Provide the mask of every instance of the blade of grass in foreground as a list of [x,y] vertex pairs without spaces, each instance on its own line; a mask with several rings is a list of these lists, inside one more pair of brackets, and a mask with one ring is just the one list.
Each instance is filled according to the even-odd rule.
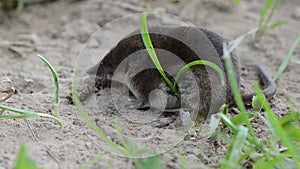
[[20,148],[16,164],[15,169],[38,169],[38,168],[33,160],[27,156],[27,148],[23,143]]
[[163,169],[163,167],[159,157],[157,156],[154,156],[146,158],[145,162],[144,162],[142,167],[138,169],[154,169],[152,168],[159,169]]
[[147,13],[144,12],[141,19],[141,33],[143,41],[150,56],[150,57],[158,70],[163,78],[170,88],[174,91],[177,96],[180,96],[180,93],[177,91],[172,89],[175,89],[172,82],[171,81],[167,76],[164,71],[159,61],[153,46],[152,42],[150,38],[149,31],[148,32],[146,17],[147,19]]
[[237,132],[232,139],[227,152],[224,159],[223,160],[221,165],[221,169],[233,168],[237,168],[239,165],[239,157],[246,140],[248,130],[246,127],[240,126],[238,130],[238,134]]
[[[235,73],[233,69],[233,65],[230,57],[230,53],[231,53],[235,50],[237,46],[249,36],[255,33],[260,30],[257,28],[255,28],[243,34],[231,42],[229,45],[225,44],[224,44],[223,48],[225,67],[228,72],[227,74],[234,97],[236,103],[241,112],[243,112],[245,113],[246,111],[242,98],[240,94],[239,87],[235,78]],[[251,128],[250,131],[251,133]]]
[[275,82],[283,72],[287,66],[291,58],[293,53],[298,45],[299,45],[300,41],[300,34],[297,39],[295,41],[293,45],[289,51],[287,55],[282,63],[279,68],[276,74],[273,79]]
[[[280,138],[283,143],[288,149],[287,151],[294,161],[297,166],[297,168],[300,168],[298,161],[299,161],[298,149],[297,148],[293,143],[283,128],[280,122],[276,117],[276,116],[272,110],[270,104],[265,100],[263,105],[267,119],[270,125],[270,126],[274,132],[273,135]],[[255,91],[260,91],[259,85],[256,83],[255,87]]]
[[260,144],[256,136],[253,128],[248,117],[248,113],[247,112],[244,104],[240,93],[238,84],[236,79],[235,78],[235,74],[233,70],[233,65],[231,60],[229,50],[231,49],[228,49],[227,45],[224,45],[223,49],[225,66],[228,73],[227,73],[230,84],[231,90],[232,90],[235,102],[241,112],[242,116],[243,116],[242,119],[243,121],[246,125],[251,135],[252,139],[257,146],[261,145]]
[[114,120],[115,124],[116,131],[120,142],[123,147],[128,151],[129,149],[129,147],[126,141],[125,140],[125,139],[122,134],[119,121],[118,120]]
[[126,150],[125,150],[121,148],[115,143],[106,136],[103,131],[100,130],[93,122],[88,115],[84,110],[84,108],[77,94],[77,88],[76,84],[78,76],[78,72],[76,69],[74,76],[74,78],[72,84],[72,96],[74,103],[78,110],[81,115],[90,128],[106,143],[117,151],[121,154],[127,157],[129,155]]
[[228,78],[230,83],[231,89],[233,93],[235,101],[238,107],[242,114],[246,112],[246,108],[245,107],[240,93],[238,84],[236,79],[235,78],[235,73],[233,69],[233,65],[231,60],[230,55],[228,52],[228,49],[226,45],[224,45],[224,56],[225,67],[228,73]]

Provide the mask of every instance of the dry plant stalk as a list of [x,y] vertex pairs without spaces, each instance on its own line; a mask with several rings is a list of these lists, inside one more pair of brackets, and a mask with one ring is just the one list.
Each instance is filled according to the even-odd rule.
[[[10,79],[5,76],[4,77],[0,77],[0,103],[4,102],[13,96],[16,90],[13,85],[13,83]],[[0,116],[4,111],[5,110],[0,110]]]

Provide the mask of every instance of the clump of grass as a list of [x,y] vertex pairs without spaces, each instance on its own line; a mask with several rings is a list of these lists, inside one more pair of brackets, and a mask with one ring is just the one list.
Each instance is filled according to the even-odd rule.
[[40,55],[38,55],[41,60],[47,65],[50,70],[51,70],[55,85],[56,89],[54,101],[54,103],[56,110],[56,117],[48,114],[41,113],[30,111],[19,109],[7,106],[0,104],[0,109],[1,109],[17,113],[20,115],[2,115],[1,114],[0,119],[20,119],[38,117],[44,117],[54,119],[59,125],[62,129],[63,125],[61,119],[58,117],[60,116],[59,109],[59,91],[60,91],[59,87],[59,83],[57,74],[53,67],[45,58]]
[[[221,169],[230,168],[239,168],[241,162],[249,158],[251,158],[254,162],[253,168],[300,168],[300,162],[299,145],[300,137],[300,125],[299,121],[300,117],[299,113],[292,113],[281,118],[277,118],[259,87],[258,82],[255,85],[255,90],[257,94],[252,101],[252,106],[259,118],[268,126],[272,133],[267,139],[262,142],[257,137],[250,122],[254,115],[247,112],[241,99],[233,71],[233,69],[229,54],[230,48],[229,50],[225,45],[224,50],[226,70],[228,71],[228,76],[232,90],[234,94],[235,101],[241,113],[239,118],[228,119],[226,115],[222,113],[216,115],[214,118],[216,117],[224,123],[234,134],[227,152],[221,164]],[[294,44],[285,60],[276,74],[274,81],[278,78],[287,65],[289,58],[297,43],[299,43],[297,39]],[[288,149],[282,153],[278,147],[281,142]],[[253,158],[253,153],[260,153],[259,158]],[[260,115],[262,109],[264,109],[266,118]],[[246,127],[242,126],[246,123]],[[235,44],[236,47],[239,44]]]
[[[253,154],[258,151],[261,153],[261,158],[254,158],[255,164],[254,163],[255,168],[265,168],[267,164],[271,169],[280,166],[290,167],[293,166],[300,167],[299,145],[298,147],[293,144],[295,141],[299,143],[300,137],[294,137],[300,135],[299,113],[292,113],[292,114],[279,119],[275,115],[262,92],[260,91],[258,83],[256,83],[255,87],[257,94],[253,99],[252,106],[258,113],[257,114],[262,120],[273,132],[271,136],[265,142],[261,142],[257,137],[251,124],[251,120],[255,115],[248,112],[245,107],[240,94],[238,85],[234,75],[233,66],[230,57],[230,53],[248,36],[257,32],[262,36],[268,28],[273,28],[283,24],[285,22],[278,22],[269,26],[269,22],[276,8],[279,1],[276,1],[266,21],[264,19],[272,1],[268,1],[262,13],[259,28],[249,31],[230,44],[230,47],[224,45],[224,57],[226,70],[227,70],[231,88],[233,92],[235,101],[241,113],[230,120],[225,114],[221,113],[217,115],[219,119],[228,127],[229,127],[234,134],[233,138],[232,138],[227,152],[221,164],[221,168],[239,168],[242,161],[249,158]],[[146,27],[146,15],[144,12],[142,22],[142,35],[144,43],[152,60],[166,82],[174,90],[174,84],[172,85],[163,73],[163,70],[158,60],[151,42],[151,40]],[[300,41],[300,37],[298,37],[283,63],[280,67],[273,80],[277,80],[287,66],[293,52]],[[278,146],[282,142],[287,147],[287,151],[281,153]],[[259,114],[263,108],[266,114],[266,118],[265,118]],[[182,70],[189,68],[191,65],[187,64]],[[286,163],[288,159],[293,159],[292,163]],[[225,105],[221,111],[226,112],[226,107]],[[287,121],[288,127],[283,125]],[[181,75],[181,70],[178,74],[178,78]],[[176,75],[176,80],[178,80]]]
[[[267,1],[263,8],[261,12],[260,18],[258,22],[258,26],[259,30],[256,35],[256,37],[262,37],[268,29],[270,29],[278,27],[288,22],[284,21],[278,21],[274,23],[270,24],[270,22],[277,8],[279,3],[280,3],[280,0],[267,0]],[[236,4],[239,4],[243,1],[241,0],[234,0],[232,1]]]
[[260,27],[260,32],[259,30],[258,34],[260,37],[264,35],[267,29],[271,29],[282,25],[286,23],[286,21],[278,21],[272,24],[270,24],[271,18],[273,17],[274,13],[275,12],[280,1],[281,0],[268,0],[265,5],[261,13],[261,15],[258,25],[259,29]]

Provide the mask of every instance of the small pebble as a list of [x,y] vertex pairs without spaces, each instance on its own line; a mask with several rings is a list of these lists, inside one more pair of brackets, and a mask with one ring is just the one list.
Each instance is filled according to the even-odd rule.
[[296,20],[300,20],[300,6],[296,6],[292,14],[292,17]]
[[85,146],[88,148],[91,148],[92,144],[89,142],[85,142]]

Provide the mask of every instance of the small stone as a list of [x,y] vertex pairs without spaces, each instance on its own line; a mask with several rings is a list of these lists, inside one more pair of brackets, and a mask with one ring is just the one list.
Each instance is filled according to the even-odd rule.
[[296,20],[300,20],[300,6],[296,6],[294,12],[293,10],[292,17]]
[[96,48],[100,46],[100,43],[96,40],[98,39],[93,38],[89,41],[88,41],[87,45],[89,46],[87,47]]
[[89,142],[85,142],[85,146],[88,148],[91,148],[92,144]]

